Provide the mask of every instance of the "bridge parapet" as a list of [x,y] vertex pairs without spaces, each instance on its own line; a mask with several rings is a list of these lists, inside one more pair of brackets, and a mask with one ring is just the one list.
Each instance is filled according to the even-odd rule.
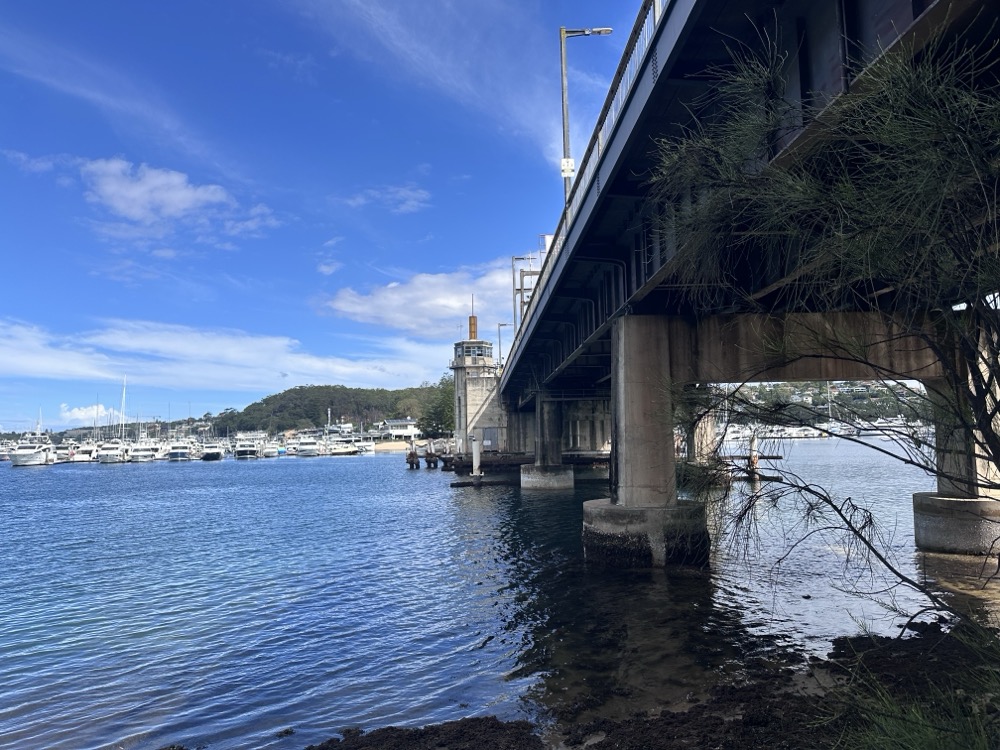
[[[680,4],[669,0],[644,0],[626,45],[625,52],[614,75],[610,89],[579,167],[567,202],[561,215],[550,247],[547,252],[535,288],[541,288],[550,280],[555,263],[567,241],[569,231],[596,177],[600,189],[598,167],[606,146],[611,140],[631,97],[634,85],[638,79],[658,25]],[[512,358],[520,345],[522,333],[538,307],[537,296],[533,294],[525,309],[511,349]],[[684,5],[692,5],[694,0],[685,0]]]

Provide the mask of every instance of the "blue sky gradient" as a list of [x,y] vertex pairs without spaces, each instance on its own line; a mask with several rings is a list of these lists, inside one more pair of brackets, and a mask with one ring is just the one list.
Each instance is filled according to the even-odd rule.
[[[397,388],[436,380],[447,371],[452,342],[464,337],[473,294],[482,338],[497,339],[497,324],[512,322],[511,256],[537,252],[540,235],[554,232],[563,200],[558,27],[613,26],[613,35],[567,40],[573,156],[582,155],[640,4],[571,0],[265,0],[151,3],[16,0],[0,7],[0,215],[3,271],[0,289],[0,430],[29,430],[41,412],[44,427],[59,429],[117,419],[122,380],[128,378],[128,418],[179,418],[239,407],[299,384]],[[505,350],[514,336],[510,327],[501,334]]]

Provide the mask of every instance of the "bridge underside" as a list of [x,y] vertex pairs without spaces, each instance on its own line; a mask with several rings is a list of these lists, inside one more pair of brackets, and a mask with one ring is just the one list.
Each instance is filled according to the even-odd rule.
[[[589,182],[574,186],[575,215],[567,211],[518,334],[500,387],[507,411],[544,414],[550,393],[578,393],[610,400],[612,417],[611,497],[585,508],[587,556],[630,565],[658,564],[706,553],[703,511],[678,504],[675,482],[672,393],[684,385],[722,382],[904,378],[919,380],[944,399],[953,397],[962,368],[944,368],[931,317],[981,293],[979,260],[928,276],[916,292],[900,283],[900,268],[906,269],[911,248],[897,241],[892,216],[872,234],[873,258],[884,252],[897,260],[883,268],[845,268],[824,251],[836,244],[838,220],[803,214],[800,224],[773,232],[743,222],[756,208],[754,195],[735,198],[714,182],[680,185],[673,174],[656,174],[664,154],[657,144],[698,134],[726,113],[712,93],[720,79],[704,72],[733,66],[732,50],[749,50],[775,64],[781,81],[782,126],[770,133],[766,153],[744,159],[748,173],[765,175],[792,165],[828,169],[828,193],[859,165],[857,161],[836,162],[842,148],[866,148],[865,137],[835,139],[834,107],[875,87],[871,72],[878,60],[931,58],[959,37],[995,58],[1000,7],[985,0],[677,0],[658,24],[616,129],[588,153],[597,162]],[[995,482],[970,442],[950,425],[938,424],[939,496],[971,498]],[[988,198],[969,212],[973,220],[953,234],[978,239],[998,236],[995,208]],[[971,85],[996,91],[996,66],[982,65]],[[535,464],[554,465],[556,452],[538,449]],[[884,152],[872,178],[893,166]],[[912,220],[934,204],[932,190],[927,205],[917,204]],[[910,237],[913,259],[920,257],[920,238]],[[995,257],[996,244],[985,243],[983,257]],[[919,294],[932,292],[935,303],[922,305]],[[698,174],[719,176],[701,162]],[[550,438],[539,432],[536,445]]]
[[[515,409],[530,409],[537,389],[586,392],[598,396],[608,388],[612,371],[612,324],[621,314],[662,315],[695,320],[725,314],[888,310],[899,304],[892,280],[836,278],[837,300],[823,272],[808,263],[808,232],[795,243],[750,242],[734,228],[730,248],[712,248],[721,254],[714,261],[722,277],[692,280],[690,253],[680,252],[692,241],[667,214],[687,210],[683,205],[665,206],[650,184],[658,165],[657,140],[684,137],[697,121],[712,119],[706,98],[719,81],[706,71],[732,67],[732,49],[759,50],[772,41],[782,56],[794,124],[775,144],[774,164],[821,155],[825,149],[823,107],[838,97],[865,86],[864,65],[886,48],[918,49],[943,28],[974,43],[977,35],[995,37],[1000,8],[981,0],[853,0],[847,4],[839,0],[690,0],[676,3],[661,25],[634,90],[646,94],[640,109],[605,147],[592,184],[575,186],[589,196],[570,227],[563,228],[565,241],[545,263],[553,267],[544,287],[537,289],[512,351],[501,385],[506,401]],[[693,183],[688,201],[699,202],[704,188]]]

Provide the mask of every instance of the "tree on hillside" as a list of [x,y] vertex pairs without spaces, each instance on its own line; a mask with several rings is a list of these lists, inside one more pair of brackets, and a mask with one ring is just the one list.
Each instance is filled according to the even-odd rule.
[[334,422],[344,420],[367,426],[396,415],[400,404],[412,406],[424,402],[437,386],[425,386],[395,390],[350,388],[340,385],[326,386],[300,386],[267,397],[246,407],[242,412],[227,408],[213,420],[214,428],[218,435],[234,434],[239,431],[263,430],[273,433],[291,429],[315,428],[326,424],[328,412]]
[[421,417],[424,412],[426,406],[426,402],[416,396],[411,395],[401,398],[394,404],[391,415],[394,418],[404,418],[411,417],[417,419]]
[[442,376],[436,387],[436,393],[428,403],[423,415],[418,421],[418,427],[427,437],[450,437],[454,431],[455,425],[454,411],[455,395],[454,377],[450,373]]

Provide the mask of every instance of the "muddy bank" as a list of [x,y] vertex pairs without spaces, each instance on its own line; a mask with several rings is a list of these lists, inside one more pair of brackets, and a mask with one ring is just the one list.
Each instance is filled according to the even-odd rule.
[[[1000,695],[976,695],[971,689],[981,675],[1000,672],[1000,650],[970,646],[967,638],[950,635],[934,623],[905,638],[861,637],[838,639],[827,659],[801,659],[790,653],[783,661],[770,657],[745,664],[739,675],[716,684],[703,701],[692,696],[687,708],[615,721],[602,719],[574,723],[569,715],[555,728],[541,729],[524,722],[501,722],[492,717],[468,719],[417,729],[384,728],[365,733],[347,729],[342,739],[332,739],[314,746],[310,750],[346,750],[384,748],[400,750],[512,750],[588,748],[624,750],[675,750],[695,748],[740,749],[753,747],[782,748],[835,748],[856,733],[865,731],[872,720],[866,712],[871,696],[938,710],[942,695],[969,697],[957,707],[959,714],[978,714],[977,723],[991,738],[985,747],[1000,747]],[[943,732],[957,731],[945,725]]]

